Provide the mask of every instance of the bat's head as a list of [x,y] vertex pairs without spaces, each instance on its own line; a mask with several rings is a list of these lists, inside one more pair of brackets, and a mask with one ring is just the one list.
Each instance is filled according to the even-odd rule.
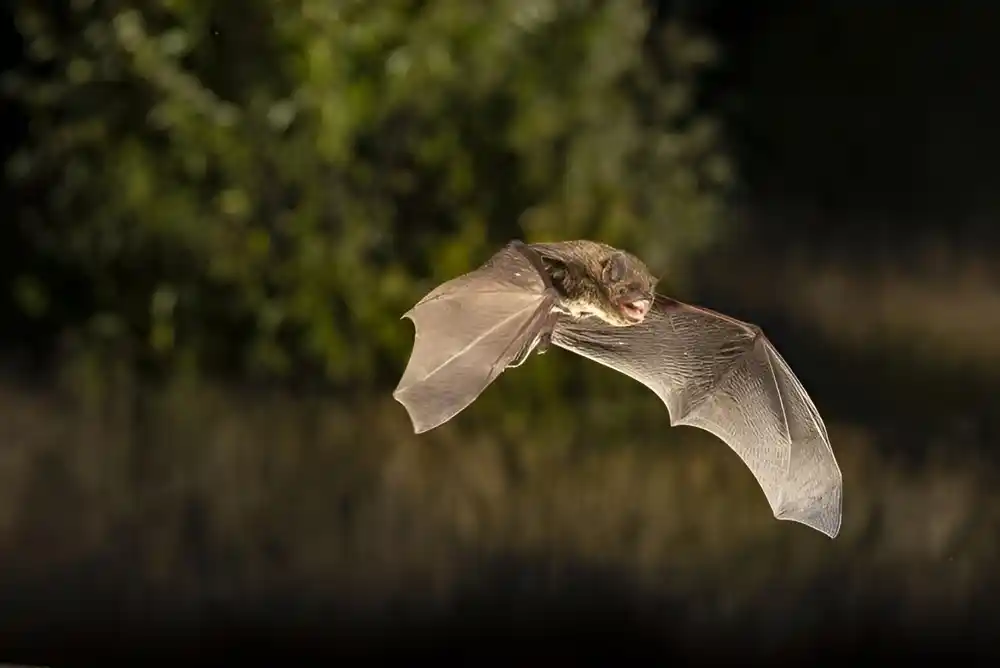
[[600,261],[601,273],[600,285],[604,310],[602,316],[612,324],[623,326],[633,325],[643,321],[653,304],[656,280],[642,261],[627,252],[616,249],[609,249],[609,253]]

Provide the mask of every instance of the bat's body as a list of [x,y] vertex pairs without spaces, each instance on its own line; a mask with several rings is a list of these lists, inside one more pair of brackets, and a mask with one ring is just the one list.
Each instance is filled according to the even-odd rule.
[[543,244],[509,243],[480,268],[440,285],[404,315],[415,323],[416,334],[412,356],[393,396],[405,406],[418,433],[441,425],[469,405],[503,370],[520,365],[534,352],[544,352],[551,343],[625,374],[653,390],[666,403],[672,424],[697,426],[717,435],[739,455],[761,485],[776,518],[798,521],[835,538],[841,523],[842,478],[821,417],[793,372],[757,326],[655,294],[656,279],[636,256],[592,241],[568,241]]

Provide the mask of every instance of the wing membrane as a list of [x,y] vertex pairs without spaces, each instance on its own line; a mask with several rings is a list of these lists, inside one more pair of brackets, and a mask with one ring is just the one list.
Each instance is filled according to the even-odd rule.
[[643,323],[625,328],[610,326],[595,320],[559,321],[552,335],[552,343],[632,377],[655,392],[668,407],[671,424],[696,426],[717,436],[739,455],[760,485],[776,518],[800,522],[832,537],[839,533],[841,518],[842,477],[823,422],[813,402],[780,354],[758,327],[718,313],[658,296],[654,307]]
[[498,252],[480,268],[442,284],[426,296],[403,316],[414,322],[415,332],[413,348],[408,364],[393,395],[406,409],[417,433],[429,430],[449,420],[475,400],[513,361],[535,345],[541,332],[550,325],[556,296],[536,257],[521,244],[513,243]]

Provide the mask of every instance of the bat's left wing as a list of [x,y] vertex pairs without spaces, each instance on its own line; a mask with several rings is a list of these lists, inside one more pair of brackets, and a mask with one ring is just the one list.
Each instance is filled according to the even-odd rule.
[[628,327],[613,327],[593,319],[559,322],[552,334],[552,343],[630,376],[655,392],[667,406],[672,425],[689,425],[708,430],[729,445],[750,469],[764,491],[776,519],[797,521],[832,537],[838,535],[841,523],[842,474],[832,451],[825,425],[808,394],[779,353],[758,327],[697,306],[659,296],[643,323]]
[[522,362],[549,331],[557,316],[553,310],[559,298],[537,252],[521,242],[512,242],[495,254],[481,267],[438,286],[404,315],[414,323],[415,335],[411,356],[393,396],[405,407],[417,433],[427,431],[449,420],[470,404],[506,369]]

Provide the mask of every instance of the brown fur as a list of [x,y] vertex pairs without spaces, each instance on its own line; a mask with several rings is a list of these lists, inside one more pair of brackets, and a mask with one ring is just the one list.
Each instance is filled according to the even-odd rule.
[[[635,324],[623,314],[621,305],[632,300],[643,298],[652,302],[657,281],[643,262],[632,254],[602,243],[585,240],[573,240],[560,242],[533,244],[529,246],[540,254],[555,287],[562,295],[562,308],[570,315],[577,318],[595,316],[611,325],[624,326]],[[623,273],[619,280],[612,280],[610,263],[619,262]]]

